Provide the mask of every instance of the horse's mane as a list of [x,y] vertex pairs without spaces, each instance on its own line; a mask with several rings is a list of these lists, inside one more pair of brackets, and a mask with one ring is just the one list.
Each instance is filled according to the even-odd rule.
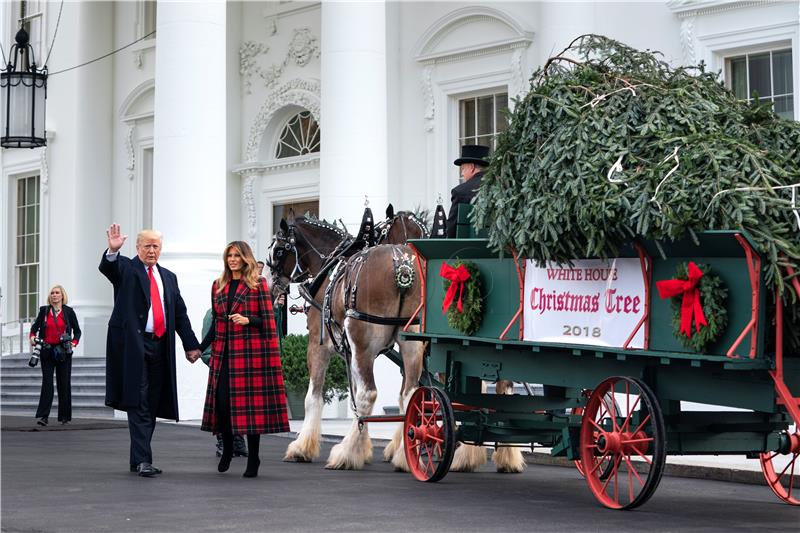
[[429,225],[430,210],[425,209],[418,205],[413,211],[406,210],[398,211],[395,216],[407,215],[414,218],[424,226],[427,228]]
[[347,236],[348,232],[337,226],[335,222],[331,223],[323,219],[320,219],[312,214],[307,212],[305,215],[296,217],[294,219],[295,224],[300,223],[304,223],[336,233],[338,237],[343,238]]

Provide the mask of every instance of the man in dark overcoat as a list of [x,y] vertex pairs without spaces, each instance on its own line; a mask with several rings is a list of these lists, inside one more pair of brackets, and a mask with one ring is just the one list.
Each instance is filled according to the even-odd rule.
[[451,190],[451,205],[447,222],[447,238],[456,238],[458,206],[462,204],[469,204],[480,186],[484,171],[489,164],[486,158],[489,154],[489,147],[481,145],[463,145],[461,149],[461,157],[455,160],[454,164],[459,167],[460,175],[464,181]]
[[184,302],[181,296],[175,274],[158,265],[162,242],[161,233],[151,230],[144,230],[137,235],[136,248],[137,256],[133,258],[122,256],[119,251],[127,238],[116,223],[107,230],[108,248],[103,254],[99,269],[114,286],[114,306],[108,325],[106,356],[106,405],[127,413],[130,436],[130,470],[144,477],[151,477],[162,472],[152,464],[151,441],[157,417],[179,420],[176,377],[175,333],[180,336],[188,359],[193,362],[200,356],[199,343],[191,327]]

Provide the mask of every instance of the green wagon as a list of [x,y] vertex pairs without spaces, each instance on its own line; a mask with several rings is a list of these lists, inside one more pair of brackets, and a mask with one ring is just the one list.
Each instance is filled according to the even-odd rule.
[[[781,301],[767,292],[761,260],[744,233],[711,232],[698,235],[699,244],[691,241],[670,243],[638,242],[620,253],[619,264],[628,266],[628,280],[639,293],[626,301],[606,279],[599,306],[621,311],[627,303],[634,316],[621,323],[611,321],[586,326],[544,313],[546,308],[561,311],[572,305],[578,318],[593,308],[566,302],[588,276],[603,277],[584,268],[581,280],[560,279],[553,287],[547,286],[548,272],[511,253],[498,257],[481,238],[411,241],[419,256],[425,299],[418,312],[422,325],[420,333],[405,333],[406,338],[431,342],[427,364],[430,378],[412,397],[404,415],[406,459],[416,479],[436,482],[446,474],[457,442],[500,446],[531,445],[550,447],[552,455],[574,460],[596,498],[608,508],[635,508],[651,498],[660,480],[667,455],[741,455],[759,460],[768,485],[783,502],[800,505],[800,432],[800,354],[784,348]],[[675,278],[676,267],[689,261],[708,266],[727,289],[727,297],[719,302],[727,310],[727,326],[699,353],[685,346],[674,333],[672,301],[659,297],[656,282]],[[442,308],[446,288],[440,275],[443,262],[453,267],[457,260],[469,262],[479,271],[483,312],[479,328],[468,336],[450,326]],[[543,394],[488,394],[484,384],[502,380],[543,385]],[[556,341],[548,336],[554,330],[569,341]],[[795,277],[792,282],[800,294],[800,284]],[[536,275],[546,279],[536,287]]]

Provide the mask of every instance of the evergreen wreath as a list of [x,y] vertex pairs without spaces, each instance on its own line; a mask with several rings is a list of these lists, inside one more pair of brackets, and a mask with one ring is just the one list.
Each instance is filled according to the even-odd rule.
[[[457,260],[453,265],[454,269],[462,265],[466,268],[470,275],[469,279],[464,284],[464,289],[462,297],[462,312],[459,312],[457,306],[458,294],[447,310],[447,320],[450,327],[459,331],[465,335],[472,335],[479,329],[482,321],[483,312],[482,301],[482,284],[479,270],[474,262]],[[444,287],[445,293],[450,286],[451,281],[444,278]]]
[[[699,353],[704,351],[707,345],[716,341],[726,328],[728,321],[728,315],[725,304],[728,296],[728,290],[721,278],[713,273],[709,264],[697,264],[698,268],[704,273],[697,286],[699,291],[702,308],[707,324],[701,327],[699,332],[694,329],[694,320],[692,324],[692,336],[688,337],[681,330],[681,314],[682,294],[671,298],[671,303],[673,312],[672,319],[673,333],[682,343],[685,347]],[[675,279],[688,280],[688,262],[678,263]]]

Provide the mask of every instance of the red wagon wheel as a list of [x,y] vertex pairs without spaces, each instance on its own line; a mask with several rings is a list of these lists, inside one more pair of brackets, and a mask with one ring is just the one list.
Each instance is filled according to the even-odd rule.
[[415,478],[421,481],[436,482],[443,478],[449,470],[455,450],[455,442],[454,431],[455,425],[452,407],[445,394],[440,389],[429,387],[420,387],[414,392],[407,406],[404,425],[404,446],[406,459],[410,469]]
[[[611,377],[599,384],[590,397],[583,414],[580,442],[581,462],[588,485],[595,496],[606,507],[617,509],[632,509],[644,503],[652,496],[662,476],[666,457],[665,429],[662,412],[654,394],[645,383],[637,379],[625,377]],[[607,466],[610,461],[611,467],[605,478]]]
[[[793,434],[785,433],[783,438],[784,442],[780,451],[763,453],[759,457],[763,473],[768,485],[781,500],[792,505],[800,505],[800,459],[800,430]],[[788,461],[786,466],[776,468],[773,462],[778,456],[788,455]]]
[[[614,462],[612,456],[607,456],[603,465],[598,468],[600,480],[605,480],[612,473]],[[585,474],[582,463],[580,458],[573,461],[576,468],[581,476],[585,476]],[[583,414],[584,407],[577,407],[572,409],[572,414],[577,416]],[[606,395],[606,401],[617,403],[611,393]],[[592,390],[584,390],[583,394],[587,397],[591,395]],[[619,411],[619,406],[615,405],[618,413]]]

